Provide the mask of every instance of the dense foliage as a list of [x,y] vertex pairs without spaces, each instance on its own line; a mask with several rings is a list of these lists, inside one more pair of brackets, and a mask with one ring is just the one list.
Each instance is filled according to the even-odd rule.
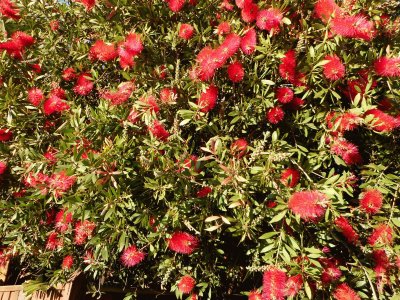
[[0,0],[0,102],[0,247],[0,264],[10,259],[20,267],[19,277],[56,283],[67,279],[77,270],[84,272],[93,290],[109,284],[135,288],[174,291],[178,297],[208,298],[237,293],[249,294],[249,299],[389,299],[400,295],[399,199],[400,183],[400,19],[396,14],[400,8],[396,1],[338,0],[301,1],[213,0],[83,0],[54,2],[45,0]]

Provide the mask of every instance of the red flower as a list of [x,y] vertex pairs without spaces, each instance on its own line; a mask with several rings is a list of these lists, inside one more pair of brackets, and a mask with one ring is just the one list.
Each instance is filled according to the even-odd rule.
[[346,283],[342,283],[336,288],[333,294],[333,296],[335,299],[336,300],[361,300],[361,299],[355,291],[349,287]]
[[285,272],[277,268],[278,267],[271,266],[268,270],[264,272],[263,277],[263,285],[262,300],[285,300],[285,290],[287,277]]
[[168,4],[171,11],[175,12],[179,12],[183,7],[186,1],[184,0],[165,0]]
[[75,79],[77,78],[75,77],[77,77],[74,69],[70,67],[70,68],[65,69],[62,74],[62,78],[66,81],[71,81]]
[[362,158],[356,145],[353,144],[344,139],[335,139],[333,144],[331,147],[331,152],[339,156],[343,159],[346,164],[351,165],[356,164],[361,164],[362,162]]
[[282,78],[291,82],[295,81],[296,77],[296,60],[295,51],[293,50],[289,50],[281,60],[281,64],[279,66],[279,73]]
[[248,300],[262,300],[262,294],[257,291],[258,290],[252,290],[254,291],[250,291],[248,295]]
[[124,250],[120,257],[121,262],[123,266],[128,267],[132,267],[138,264],[144,260],[146,254],[143,252],[137,249],[135,245],[130,246]]
[[235,3],[238,8],[243,9],[245,5],[252,2],[252,0],[235,0]]
[[256,32],[254,28],[252,28],[248,30],[242,38],[241,41],[240,47],[243,53],[247,55],[248,55],[252,54],[255,50],[256,45],[257,41]]
[[12,139],[13,135],[11,130],[9,129],[0,128],[0,140],[1,142],[10,141],[8,140]]
[[324,22],[327,23],[331,17],[340,17],[343,13],[340,7],[336,4],[334,0],[318,0],[315,4],[314,9],[315,15]]
[[363,39],[364,40],[369,41],[374,38],[376,34],[375,27],[373,22],[368,20],[362,15],[353,15],[351,16],[346,16],[335,18],[332,21],[331,28],[333,33],[344,37],[353,38]]
[[335,219],[335,224],[349,243],[356,244],[359,238],[359,236],[349,222],[348,219],[342,216],[339,217]]
[[277,124],[283,120],[285,114],[282,108],[278,106],[271,108],[267,111],[266,118],[268,121],[269,122],[273,124]]
[[221,62],[221,58],[217,57],[218,52],[210,47],[204,47],[198,54],[196,59],[198,66],[198,71],[195,77],[199,77],[202,81],[206,81],[212,78],[214,75],[217,68],[222,66]]
[[373,130],[380,132],[390,132],[397,128],[398,127],[400,127],[400,121],[396,118],[389,115],[378,109],[373,109],[369,110],[365,113],[364,118],[368,117],[369,116],[373,116],[373,121],[369,124]]
[[250,23],[256,20],[259,10],[258,6],[257,5],[251,1],[245,1],[243,8],[241,11],[241,16],[244,22]]
[[76,223],[74,231],[75,231],[74,242],[77,245],[83,245],[89,237],[90,239],[96,226],[96,224],[95,223],[87,220],[82,221],[79,221]]
[[1,161],[0,162],[0,175],[3,175],[5,172],[7,168],[7,164],[5,162]]
[[142,51],[143,50],[143,46],[140,35],[135,33],[132,33],[128,34],[124,42],[120,43],[117,49],[120,61],[119,61],[121,68],[128,68],[133,67],[134,63],[134,58],[139,55]]
[[168,247],[169,249],[178,253],[185,254],[190,254],[194,252],[199,245],[199,240],[194,236],[188,233],[184,232],[175,232],[168,241]]
[[73,264],[73,257],[71,255],[67,255],[69,256],[64,257],[62,264],[62,269],[67,270],[72,268]]
[[56,214],[55,221],[55,228],[61,232],[63,232],[67,231],[68,228],[71,223],[73,222],[72,213],[68,212],[64,211],[66,210],[61,210]]
[[393,232],[392,228],[388,225],[384,224],[380,224],[374,229],[372,233],[368,239],[368,243],[372,246],[379,245],[379,244],[388,245],[392,244],[393,240]]
[[179,29],[179,37],[181,37],[183,39],[187,40],[191,39],[194,33],[194,29],[192,25],[188,24],[182,24]]
[[290,102],[293,100],[294,94],[293,90],[287,87],[281,87],[277,89],[276,93],[276,97],[279,102],[285,104]]
[[178,286],[178,290],[184,294],[189,294],[193,289],[196,283],[195,278],[194,280],[191,276],[185,275],[180,280],[177,286]]
[[360,201],[360,205],[361,209],[365,211],[368,214],[374,214],[378,213],[382,206],[383,201],[383,197],[381,193],[377,190],[375,189],[371,189],[362,193]]
[[171,104],[175,102],[177,98],[177,93],[175,89],[167,88],[163,88],[160,92],[160,98],[161,102],[162,102],[166,104]]
[[128,100],[132,93],[134,89],[134,86],[132,82],[122,82],[118,87],[117,91],[105,91],[101,93],[101,97],[111,102],[112,105],[120,105]]
[[301,109],[302,105],[303,107],[305,103],[305,101],[298,97],[294,97],[292,101],[288,103],[283,105],[284,108],[288,110],[293,110],[295,111]]
[[296,186],[300,179],[300,173],[297,169],[293,168],[288,168],[282,172],[280,181],[286,186],[292,188]]
[[79,75],[76,83],[73,89],[75,93],[79,95],[84,96],[88,95],[92,90],[94,86],[91,75],[88,73],[83,73]]
[[127,118],[128,121],[134,124],[139,120],[139,112],[135,109],[137,108],[132,108]]
[[327,115],[326,119],[328,128],[336,130],[335,132],[344,133],[342,132],[354,130],[357,127],[361,120],[358,116],[353,113],[349,112],[340,113],[336,112],[332,112]]
[[61,196],[64,192],[68,191],[73,186],[76,181],[76,177],[74,176],[67,176],[65,171],[61,171],[51,175],[48,180],[48,184],[50,188],[54,190],[54,193],[56,197],[57,197]]
[[46,249],[51,250],[55,250],[59,248],[62,248],[63,244],[63,239],[58,237],[58,233],[56,232],[51,232],[49,236],[46,243]]
[[230,0],[222,0],[221,5],[220,3],[220,8],[223,9],[228,10],[226,11],[231,11],[235,8],[234,7],[230,2]]
[[279,32],[281,23],[282,23],[283,16],[282,12],[278,9],[274,8],[270,8],[266,10],[260,10],[257,15],[257,17],[256,24],[259,29],[269,31],[274,30],[274,32]]
[[30,66],[33,72],[35,72],[37,74],[41,74],[42,70],[40,65],[38,64],[31,64]]
[[336,281],[341,277],[342,273],[338,267],[338,261],[335,259],[330,259],[322,258],[318,261],[320,261],[324,268],[321,275],[321,280],[323,284],[328,284],[332,282]]
[[101,40],[99,40],[94,43],[90,49],[89,54],[89,58],[91,61],[98,60],[105,62],[110,61],[114,59],[118,56],[118,54],[113,44],[106,43]]
[[383,56],[376,60],[374,64],[375,71],[378,75],[386,77],[399,77],[400,75],[400,57],[396,58],[391,58]]
[[233,82],[236,83],[242,81],[244,77],[245,73],[242,65],[241,62],[237,61],[235,61],[228,66],[227,70],[229,79]]
[[345,67],[340,60],[339,56],[333,55],[328,55],[324,57],[324,60],[330,61],[324,65],[323,68],[323,73],[326,78],[332,81],[334,81],[344,77],[345,73]]
[[31,104],[35,106],[39,106],[42,101],[43,101],[44,97],[42,90],[38,88],[35,87],[28,90],[28,100]]
[[195,155],[190,155],[190,157],[185,159],[183,162],[183,166],[180,168],[179,168],[178,172],[182,172],[186,169],[191,169],[195,172],[199,172],[201,171],[200,168],[197,167],[197,163],[198,157]]
[[207,113],[215,107],[218,96],[218,88],[213,85],[210,85],[205,91],[201,93],[199,98],[197,102],[198,107],[199,105],[200,111]]
[[301,289],[303,285],[303,278],[301,274],[297,274],[299,275],[292,276],[288,278],[286,282],[286,286],[285,295],[288,297],[292,297],[296,296]]
[[0,43],[0,50],[6,50],[9,55],[17,59],[21,59],[26,47],[28,47],[34,44],[35,40],[33,37],[25,33],[20,31],[17,31],[12,34],[11,39],[12,40]]
[[241,158],[242,157],[246,154],[247,150],[248,143],[247,142],[245,139],[238,139],[232,143],[231,146],[231,153],[237,157],[237,158]]
[[227,22],[223,22],[219,24],[216,30],[216,33],[219,35],[225,35],[230,33],[231,31],[231,27],[229,23]]
[[59,24],[58,20],[53,20],[49,22],[50,27],[52,31],[57,31],[59,28]]
[[57,158],[56,156],[58,152],[57,150],[51,147],[49,147],[45,153],[43,155],[46,159],[47,160],[49,165],[53,165],[54,164],[57,162]]
[[157,99],[154,96],[150,95],[148,96],[144,96],[139,99],[140,102],[142,102],[146,109],[152,112],[158,113],[160,109],[157,103]]
[[241,41],[241,37],[234,33],[230,33],[225,39],[220,46],[216,49],[217,51],[216,53],[217,57],[222,65],[231,57],[237,52],[240,46]]
[[89,11],[95,6],[96,2],[96,0],[72,0],[75,2],[82,3],[85,7],[87,11]]
[[207,196],[208,194],[212,192],[212,188],[207,186],[202,188],[197,192],[196,197],[199,198],[203,198]]
[[294,213],[304,220],[307,221],[315,221],[323,215],[324,215],[328,201],[326,195],[319,191],[315,190],[311,190],[309,191],[305,191],[295,192],[290,198],[288,202],[288,208]]
[[70,107],[65,101],[58,97],[54,95],[52,95],[46,100],[45,100],[43,108],[45,115],[50,115],[56,112],[60,112],[71,109],[70,108]]
[[162,123],[157,120],[154,120],[152,124],[148,126],[148,129],[155,138],[161,140],[161,141],[165,141],[167,140],[169,136],[169,132],[167,131]]
[[15,4],[13,3],[9,0],[0,0],[0,14],[4,16],[5,17],[10,18],[16,20],[20,19],[19,10],[15,8]]

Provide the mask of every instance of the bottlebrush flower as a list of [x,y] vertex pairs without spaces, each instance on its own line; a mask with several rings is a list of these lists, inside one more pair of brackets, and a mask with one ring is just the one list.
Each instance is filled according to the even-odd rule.
[[301,274],[297,274],[297,275],[289,277],[286,282],[286,284],[285,295],[288,297],[295,297],[301,289],[303,285],[303,278]]
[[334,299],[337,300],[361,300],[361,299],[355,291],[349,287],[346,283],[341,283],[343,284],[338,285],[333,294]]
[[331,152],[336,155],[340,156],[347,165],[361,164],[362,162],[362,158],[356,145],[344,139],[335,139],[334,142],[331,147]]
[[303,105],[304,107],[305,101],[298,97],[294,97],[292,101],[283,105],[283,108],[286,110],[290,110],[295,111],[301,109]]
[[72,268],[73,264],[73,257],[71,255],[67,255],[69,256],[64,257],[62,264],[62,269],[67,270]]
[[193,289],[196,283],[195,278],[194,280],[191,276],[185,275],[180,280],[177,286],[178,286],[178,290],[184,294],[189,294]]
[[44,97],[42,90],[38,88],[34,87],[28,90],[28,100],[31,104],[35,106],[39,106],[42,101],[43,101]]
[[235,3],[238,8],[243,9],[245,5],[245,4],[250,3],[253,1],[251,0],[235,0]]
[[223,22],[219,24],[216,30],[216,34],[221,35],[225,35],[230,33],[231,31],[231,27],[229,23],[227,22]]
[[51,232],[46,242],[46,249],[51,250],[55,250],[63,247],[63,239],[59,237],[57,232]]
[[56,214],[55,221],[55,227],[57,231],[63,232],[67,231],[67,230],[69,226],[73,221],[72,214],[71,212],[67,212],[63,209]]
[[377,59],[374,64],[375,71],[379,76],[390,77],[400,77],[400,57],[395,58],[391,58],[383,56]]
[[295,81],[296,75],[296,55],[294,50],[289,50],[281,60],[281,62],[279,66],[279,73],[282,78],[291,82]]
[[134,58],[140,54],[143,50],[144,48],[141,40],[141,36],[139,34],[133,33],[129,33],[125,39],[125,41],[119,44],[117,50],[119,56],[121,68],[126,69],[134,66]]
[[119,85],[117,90],[115,91],[105,91],[101,93],[100,94],[101,97],[111,102],[112,105],[120,105],[124,103],[128,100],[132,93],[134,89],[134,86],[132,82],[124,82]]
[[248,300],[262,300],[262,294],[257,291],[258,290],[252,290],[254,291],[250,291],[248,295]]
[[74,243],[77,245],[83,245],[86,241],[87,239],[92,237],[93,232],[96,227],[96,223],[86,220],[82,221],[78,221],[75,225],[75,227],[74,232],[75,230]]
[[198,98],[197,104],[202,112],[206,113],[212,110],[215,106],[217,101],[218,95],[218,88],[213,85],[210,85],[205,91],[201,93],[199,99]]
[[383,197],[381,193],[377,190],[375,189],[371,189],[366,191],[361,194],[360,203],[360,208],[368,214],[374,214],[378,213],[382,206],[383,201]]
[[227,70],[229,79],[233,82],[235,83],[239,82],[243,80],[245,74],[244,69],[240,61],[235,61],[228,66]]
[[139,99],[139,100],[142,104],[146,110],[148,110],[152,112],[158,113],[160,109],[157,103],[157,99],[152,95],[148,95],[150,96],[144,96]]
[[60,197],[65,192],[69,190],[74,185],[76,181],[76,177],[74,176],[68,176],[65,171],[61,171],[51,175],[48,180],[48,184],[50,189],[53,189],[54,193],[56,197]]
[[5,162],[1,161],[0,162],[0,175],[3,175],[5,172],[7,168],[7,164]]
[[207,186],[202,188],[197,192],[196,197],[199,198],[204,198],[209,194],[212,192],[212,188]]
[[160,92],[160,99],[162,103],[167,104],[171,104],[175,102],[177,98],[177,93],[175,89],[167,88],[163,88]]
[[277,124],[283,120],[285,114],[282,108],[278,106],[271,108],[267,111],[266,117],[267,121],[271,123],[272,124]]
[[292,188],[296,186],[300,179],[300,173],[297,169],[293,168],[287,168],[282,172],[280,181],[286,186]]
[[278,32],[280,31],[280,26],[282,22],[283,16],[282,12],[278,9],[274,8],[270,8],[266,10],[260,10],[257,15],[256,24],[259,29],[264,30]]
[[285,300],[285,290],[287,277],[285,272],[281,270],[274,266],[270,266],[267,271],[264,272],[263,277],[263,283],[262,300]]
[[390,132],[397,128],[398,127],[400,127],[400,121],[396,118],[389,115],[378,109],[372,109],[370,110],[369,110],[365,113],[364,118],[368,117],[369,116],[373,116],[373,120],[368,125],[374,130],[380,132]]
[[185,254],[190,254],[192,253],[198,248],[199,244],[199,240],[194,236],[188,233],[184,232],[175,232],[175,234],[174,232],[169,240],[168,238],[168,247],[169,249],[178,253]]
[[42,70],[41,66],[39,65],[41,64],[31,64],[30,66],[33,72],[37,74],[41,74]]
[[162,141],[167,141],[168,137],[169,137],[169,133],[165,128],[163,124],[157,120],[154,120],[152,124],[148,126],[148,129],[155,138]]
[[240,158],[244,156],[246,154],[247,150],[248,143],[247,142],[245,139],[237,139],[231,144],[231,148],[230,149],[232,154],[238,158]]
[[276,90],[276,97],[279,102],[285,104],[290,102],[293,100],[294,94],[293,90],[287,87],[281,87]]
[[92,90],[94,86],[90,73],[83,73],[78,76],[77,81],[73,89],[75,93],[79,95],[84,96],[88,95]]
[[71,81],[76,79],[77,76],[74,69],[70,67],[68,68],[67,68],[63,71],[62,76],[63,80],[67,81]]
[[222,0],[222,1],[219,7],[223,10],[231,11],[235,8],[234,7],[230,2],[230,0]]
[[74,0],[72,1],[80,3],[84,5],[87,11],[90,11],[95,5],[96,4],[96,0]]
[[326,78],[332,81],[335,81],[344,77],[345,73],[345,67],[342,63],[339,57],[335,55],[325,55],[324,60],[330,61],[324,65],[323,68],[323,73]]
[[56,149],[50,146],[47,150],[43,155],[46,159],[47,160],[49,165],[52,165],[56,163],[57,162],[57,158],[56,156],[58,152]]
[[46,99],[44,103],[43,108],[45,115],[50,115],[56,112],[60,112],[65,111],[70,109],[70,106],[63,100],[55,95],[51,95],[48,99]]
[[203,81],[207,81],[213,77],[217,68],[222,66],[220,57],[217,57],[217,51],[213,49],[210,47],[204,47],[198,54],[196,60],[198,65],[197,70],[195,69],[197,72],[196,77],[197,77]]
[[346,238],[347,242],[351,243],[352,244],[356,244],[359,238],[359,236],[349,222],[348,219],[342,216],[341,216],[337,218],[336,218],[334,222],[337,227],[344,237]]
[[52,95],[59,97],[59,98],[64,99],[66,98],[66,94],[65,90],[59,87],[55,87],[57,88],[53,88],[50,93],[50,96],[54,96]]
[[194,29],[192,25],[188,24],[182,24],[179,29],[179,37],[181,37],[183,39],[187,40],[191,39],[194,33]]
[[12,57],[18,59],[22,59],[22,57],[26,48],[34,44],[35,40],[33,37],[24,32],[18,31],[17,31],[12,34],[11,39],[11,40],[5,42],[1,42],[0,45],[0,50],[4,50]]
[[243,53],[247,55],[248,55],[252,54],[255,50],[257,39],[256,32],[254,28],[252,28],[248,30],[247,31],[243,37],[242,36],[240,47]]
[[144,260],[146,254],[143,252],[137,249],[135,245],[130,246],[124,250],[120,257],[121,262],[123,266],[128,267],[132,267],[138,264]]
[[127,118],[128,121],[134,124],[139,120],[139,112],[135,109],[137,108],[132,108]]
[[323,270],[321,276],[321,280],[323,284],[328,284],[332,282],[336,281],[341,278],[342,273],[338,267],[338,261],[335,259],[330,259],[322,258],[318,261],[323,265]]
[[258,5],[254,3],[251,1],[245,1],[243,8],[241,11],[241,16],[244,22],[250,23],[256,20],[259,10]]
[[303,191],[295,192],[289,199],[288,204],[288,208],[295,214],[300,216],[303,220],[308,221],[315,221],[323,215],[324,215],[328,201],[327,196],[321,192],[316,190],[311,190],[309,191]]
[[171,11],[176,12],[177,12],[181,11],[186,1],[184,0],[165,0],[168,4],[169,7]]
[[190,155],[190,157],[184,160],[181,168],[179,168],[178,172],[182,172],[186,169],[191,169],[195,172],[199,172],[201,171],[199,167],[198,168],[197,163],[198,157],[195,155]]
[[241,41],[241,37],[234,33],[230,33],[225,39],[222,43],[216,50],[217,50],[216,54],[222,64],[221,66],[231,57],[237,52],[240,46]]
[[330,129],[334,129],[336,133],[337,132],[342,133],[346,131],[350,131],[356,129],[360,122],[361,122],[361,118],[356,115],[356,114],[349,112],[340,113],[338,112],[331,112],[326,116],[327,126]]
[[375,270],[384,270],[385,273],[390,266],[390,262],[385,250],[384,249],[380,249],[378,250],[374,250],[372,255],[375,263]]
[[373,246],[381,244],[385,245],[389,245],[392,244],[393,240],[393,232],[392,228],[388,225],[384,224],[379,224],[373,231],[371,235],[369,236],[368,241],[369,245]]
[[362,15],[353,15],[349,16],[345,16],[332,19],[331,28],[332,32],[336,34],[344,37],[362,39],[366,41],[370,41],[375,37],[376,33],[375,27],[373,22],[366,19],[366,17]]
[[105,62],[110,61],[116,58],[118,55],[114,45],[109,43],[106,43],[102,40],[97,40],[92,46],[89,51],[89,58],[91,61],[98,60]]
[[336,4],[334,0],[319,0],[315,3],[314,8],[314,12],[317,18],[321,19],[324,23],[327,23],[332,16],[332,18],[336,17],[340,17],[343,13],[341,8]]
[[58,20],[51,20],[49,23],[49,25],[52,31],[57,31],[59,28],[59,24]]
[[9,0],[0,0],[0,14],[4,16],[5,17],[10,18],[14,20],[16,20],[20,19],[19,10],[16,8],[14,3]]

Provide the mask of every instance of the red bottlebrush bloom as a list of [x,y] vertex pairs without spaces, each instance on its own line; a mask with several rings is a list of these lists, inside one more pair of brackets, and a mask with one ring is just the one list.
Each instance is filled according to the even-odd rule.
[[171,11],[176,12],[177,12],[181,11],[186,1],[184,0],[165,0],[168,4]]
[[128,100],[131,95],[133,90],[134,90],[134,86],[132,82],[122,82],[118,87],[117,91],[106,91],[101,93],[101,97],[111,102],[112,105],[120,105]]
[[241,41],[240,47],[243,53],[247,55],[248,55],[252,54],[255,50],[256,45],[257,41],[256,32],[254,28],[252,28],[248,30],[242,38]]
[[76,181],[76,177],[74,176],[67,176],[65,171],[60,171],[60,172],[52,174],[49,178],[48,183],[50,188],[54,190],[56,197],[60,196],[65,192],[69,190],[73,186]]
[[290,198],[288,202],[288,208],[295,214],[300,216],[303,220],[308,221],[315,221],[323,215],[324,215],[328,201],[327,196],[321,192],[314,190],[306,191],[295,192]]
[[247,148],[248,144],[246,140],[244,139],[238,139],[232,143],[230,149],[232,154],[238,158],[242,158],[247,152]]
[[187,40],[191,39],[194,33],[194,29],[192,25],[188,24],[182,24],[179,29],[179,37],[181,37],[183,39]]
[[77,76],[74,69],[70,67],[70,68],[65,69],[62,74],[62,76],[63,80],[67,81],[71,81],[76,79]]
[[274,32],[279,32],[280,30],[280,26],[282,22],[283,16],[282,12],[278,9],[274,8],[270,8],[267,10],[262,10],[258,12],[256,23],[257,27],[262,30],[266,30],[269,31],[274,30]]
[[361,118],[360,118],[356,115],[350,112],[340,113],[339,113],[332,112],[327,115],[326,119],[327,123],[327,127],[330,129],[335,129],[337,132],[342,133],[346,131],[350,131],[355,129],[361,121]]
[[44,97],[42,90],[38,88],[35,87],[28,90],[28,100],[31,104],[35,106],[39,106],[42,101],[43,101]]
[[286,186],[292,188],[296,186],[300,179],[300,172],[296,169],[292,168],[288,168],[282,172],[280,181]]
[[229,23],[227,22],[223,22],[219,24],[216,30],[216,33],[219,35],[225,35],[230,33],[231,31],[231,27]]
[[194,236],[188,233],[184,232],[175,232],[168,241],[168,247],[169,249],[178,253],[185,254],[190,254],[194,252],[199,245],[199,240]]
[[46,175],[42,173],[32,174],[34,173],[29,173],[25,179],[23,181],[24,185],[28,187],[39,188],[43,188],[43,186],[47,186],[48,185],[49,177]]
[[167,131],[162,123],[157,120],[154,120],[152,124],[148,126],[148,129],[155,138],[162,141],[166,141],[167,140],[169,136],[169,132]]
[[58,152],[57,150],[51,147],[49,147],[45,153],[43,155],[46,159],[47,160],[49,165],[53,165],[54,164],[57,162],[57,158],[56,156]]
[[276,267],[273,266],[263,273],[263,285],[262,300],[285,300],[285,289],[287,278],[286,273]]
[[199,71],[196,77],[199,77],[201,80],[206,81],[210,79],[214,76],[215,72],[218,67],[222,66],[221,62],[220,64],[221,58],[217,58],[217,51],[213,49],[210,47],[204,47],[198,54],[196,60],[199,66]]
[[299,275],[292,276],[288,278],[286,284],[285,295],[288,297],[292,297],[296,296],[301,289],[303,285],[303,278],[301,274],[297,274]]
[[65,90],[59,87],[55,87],[57,88],[52,89],[50,93],[50,96],[54,95],[55,96],[60,97],[58,98],[64,99],[66,98],[66,94]]
[[331,17],[340,17],[343,13],[341,8],[336,4],[334,0],[318,0],[315,4],[314,9],[315,15],[324,22],[328,22]]
[[384,224],[380,224],[374,229],[372,233],[369,237],[368,240],[369,245],[373,246],[381,244],[385,245],[389,245],[392,244],[393,240],[393,232],[392,228],[388,225]]
[[233,33],[230,33],[225,39],[222,43],[216,50],[216,55],[218,59],[220,59],[221,66],[231,57],[237,52],[240,46],[241,41],[241,37]]
[[344,77],[345,73],[345,67],[342,63],[339,57],[335,55],[328,55],[324,57],[324,60],[330,61],[328,63],[323,66],[323,73],[326,78],[332,81],[335,81]]
[[114,59],[118,56],[118,54],[113,44],[106,43],[101,40],[99,40],[94,43],[90,49],[89,54],[89,58],[91,61],[98,60],[105,62],[110,61]]
[[197,102],[197,104],[202,112],[206,113],[212,110],[215,106],[217,101],[218,95],[218,88],[213,85],[211,85],[205,91],[201,93],[199,98]]
[[200,168],[197,167],[197,163],[198,157],[195,155],[190,155],[190,157],[184,160],[181,168],[179,168],[178,172],[182,172],[186,169],[191,169],[195,172],[199,172],[201,171]]
[[334,142],[331,147],[331,152],[341,157],[347,165],[361,164],[362,162],[362,158],[356,145],[353,144],[344,139],[335,139]]
[[96,224],[95,223],[87,220],[82,221],[79,221],[76,223],[74,231],[75,231],[74,242],[77,245],[83,245],[89,237],[90,239],[96,226]]
[[390,264],[390,262],[385,250],[381,249],[379,250],[374,250],[373,253],[373,257],[375,264],[375,268],[380,267],[380,269],[385,269],[389,268]]
[[285,114],[282,108],[278,106],[271,108],[267,111],[266,117],[267,121],[273,124],[277,124],[283,120]]
[[294,50],[289,50],[281,60],[281,62],[279,66],[279,73],[282,78],[289,81],[295,81],[296,75],[296,55]]
[[59,24],[58,20],[53,20],[49,22],[50,27],[52,31],[57,31],[59,28]]
[[276,90],[276,97],[279,102],[285,104],[290,102],[293,100],[294,94],[293,90],[287,87],[281,87]]
[[328,284],[338,280],[341,277],[342,273],[338,267],[338,263],[336,259],[327,259],[321,258],[320,261],[324,268],[321,275],[321,280],[323,284]]
[[352,226],[349,222],[348,219],[342,216],[335,219],[335,224],[337,227],[341,232],[348,242],[352,244],[356,244],[359,238],[359,236]]
[[144,260],[146,254],[143,252],[137,249],[135,245],[130,246],[124,250],[120,257],[121,262],[123,266],[128,267],[132,267],[138,264]]
[[52,95],[46,100],[45,100],[43,108],[45,115],[50,115],[56,112],[60,112],[65,111],[70,109],[70,107],[65,101],[58,97],[54,95]]
[[7,164],[5,162],[1,161],[0,162],[0,175],[3,175],[5,172],[7,168]]
[[84,5],[87,11],[90,11],[95,5],[96,4],[96,0],[74,0],[72,1],[80,3]]
[[178,286],[178,290],[184,294],[189,294],[193,289],[196,283],[195,278],[194,280],[191,276],[185,275],[180,280],[177,286]]
[[65,232],[68,228],[69,224],[70,224],[73,222],[72,213],[64,211],[66,210],[61,210],[56,214],[55,221],[55,228],[61,232]]
[[94,86],[94,85],[91,79],[92,79],[91,75],[88,73],[83,73],[78,76],[77,81],[73,89],[75,93],[79,95],[84,96],[88,95],[92,90]]
[[368,214],[374,214],[378,213],[382,206],[383,201],[383,197],[381,193],[377,190],[375,189],[371,189],[362,193],[360,200],[360,205],[361,209],[365,211]]
[[73,264],[73,257],[71,255],[67,255],[69,256],[64,257],[62,264],[62,269],[67,270],[72,268]]
[[128,121],[134,124],[139,120],[139,112],[135,109],[137,108],[132,108],[127,118]]
[[12,34],[11,39],[11,40],[4,42],[0,43],[0,50],[5,50],[11,56],[17,59],[21,59],[26,47],[28,47],[34,44],[35,40],[33,37],[25,33],[20,31],[17,31]]
[[120,43],[117,49],[120,61],[120,66],[125,69],[126,68],[133,67],[134,63],[134,57],[138,56],[143,50],[144,48],[141,40],[141,36],[139,34],[133,33],[129,33],[131,34],[128,34],[124,42]]
[[342,283],[336,288],[333,294],[334,299],[337,300],[361,300],[361,299],[355,291],[349,287],[346,283]]
[[209,195],[212,191],[211,187],[210,187],[207,186],[202,188],[197,192],[196,197],[199,198],[204,198]]
[[221,5],[220,3],[220,8],[224,10],[231,11],[235,8],[234,7],[230,2],[230,0],[222,0]]
[[251,1],[246,1],[242,10],[241,11],[241,16],[244,22],[250,23],[256,20],[259,10],[258,5],[254,3]]
[[305,103],[305,101],[298,97],[294,97],[292,101],[288,103],[283,105],[283,106],[285,109],[295,111],[301,109],[302,105],[303,107]]
[[144,96],[139,99],[140,103],[141,101],[145,109],[153,112],[158,113],[160,109],[157,103],[157,99],[154,96],[150,95],[148,96]]
[[33,72],[35,72],[37,74],[41,74],[42,70],[40,65],[38,64],[31,64],[30,66]]
[[376,34],[375,27],[373,22],[368,20],[362,15],[354,15],[350,16],[345,16],[333,19],[332,21],[331,28],[332,32],[343,37],[354,38],[362,39],[368,41],[372,40]]
[[252,290],[254,291],[250,291],[248,295],[248,300],[262,300],[262,294],[257,291],[258,290]]
[[162,103],[167,104],[171,104],[175,102],[177,98],[177,93],[175,89],[167,88],[163,88],[160,92],[160,99]]
[[238,8],[243,9],[245,5],[252,2],[252,0],[235,0],[235,3]]
[[25,48],[31,46],[35,43],[35,39],[27,33],[19,31],[17,31],[12,34],[11,39],[17,43],[18,43],[20,47]]
[[383,56],[376,60],[374,64],[375,71],[379,76],[390,77],[399,77],[400,75],[400,57],[396,58],[391,58]]
[[245,74],[244,69],[240,61],[235,61],[228,66],[227,70],[229,79],[233,82],[235,83],[239,82],[243,80]]
[[83,262],[86,264],[93,264],[95,261],[93,253],[93,251],[89,249],[90,250],[86,250],[84,256],[81,258],[83,258]]
[[55,250],[59,248],[62,248],[63,244],[63,239],[59,237],[57,232],[51,232],[49,236],[46,243],[46,249],[51,250]]
[[381,132],[390,132],[397,128],[398,127],[400,127],[400,121],[396,118],[389,115],[378,109],[372,109],[370,110],[369,110],[365,113],[364,118],[371,115],[373,118],[372,122],[370,124],[371,128],[376,131]]
[[16,20],[20,19],[19,11],[20,10],[16,9],[14,2],[13,4],[10,0],[0,0],[0,14],[4,16],[5,17],[10,18]]

